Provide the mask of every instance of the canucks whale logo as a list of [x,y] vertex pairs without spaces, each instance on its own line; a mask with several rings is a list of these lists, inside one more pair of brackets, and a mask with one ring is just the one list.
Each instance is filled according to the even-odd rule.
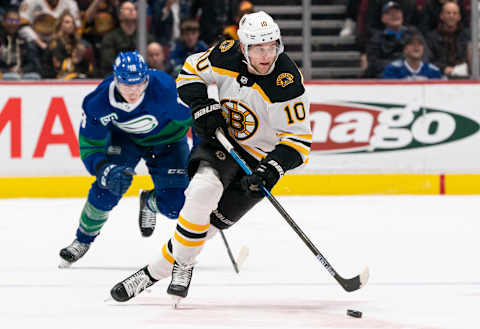
[[119,122],[115,120],[112,121],[113,124],[120,129],[128,133],[137,134],[146,134],[154,130],[158,125],[158,121],[154,116],[150,115],[144,115],[125,122]]

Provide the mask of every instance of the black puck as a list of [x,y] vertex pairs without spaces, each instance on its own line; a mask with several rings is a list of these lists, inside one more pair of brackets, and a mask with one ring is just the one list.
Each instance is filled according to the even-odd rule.
[[350,317],[361,318],[362,316],[362,312],[350,309],[347,310],[347,315],[352,316]]

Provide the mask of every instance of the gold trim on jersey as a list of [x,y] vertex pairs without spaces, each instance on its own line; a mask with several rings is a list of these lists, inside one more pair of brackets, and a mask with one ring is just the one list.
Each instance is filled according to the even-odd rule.
[[[229,70],[217,67],[216,67],[212,65],[211,67],[214,72],[221,75],[225,75],[236,79],[238,77],[239,73],[234,71]],[[252,88],[258,92],[264,100],[270,104],[272,103],[270,99],[262,89],[257,83],[255,83],[250,87]]]
[[184,70],[185,68],[188,73],[189,73],[198,75],[197,71],[195,69],[191,64],[186,61],[184,64]]
[[289,133],[283,132],[285,133],[276,133],[277,137],[293,136],[294,137],[303,139],[310,142],[312,141],[312,134],[297,134]]
[[268,96],[265,93],[260,86],[256,83],[254,83],[252,87],[253,89],[257,90],[264,100],[268,102],[270,104],[272,104],[272,102]]
[[234,71],[229,70],[217,67],[216,67],[212,65],[211,67],[213,71],[221,75],[226,75],[231,77],[236,78],[238,77],[239,73]]
[[199,81],[203,83],[205,83],[205,81],[198,76],[194,77],[182,77],[179,75],[176,80],[176,82],[178,82],[184,80],[191,80],[189,81],[195,80]]
[[310,152],[310,148],[306,148],[305,146],[301,146],[291,141],[287,140],[281,140],[280,143],[283,144],[284,144],[293,148],[305,156],[308,156]]
[[255,150],[251,147],[244,144],[239,143],[240,146],[244,148],[247,152],[259,160],[265,158],[266,156],[266,154],[263,154],[258,151]]

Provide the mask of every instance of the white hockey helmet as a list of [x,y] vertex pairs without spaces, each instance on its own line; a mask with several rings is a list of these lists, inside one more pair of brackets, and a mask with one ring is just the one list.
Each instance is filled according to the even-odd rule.
[[278,41],[278,48],[274,63],[267,74],[273,70],[277,57],[284,51],[284,46],[281,38],[280,29],[271,16],[263,11],[253,13],[244,15],[239,22],[238,35],[241,44],[243,44],[244,52],[248,65],[250,65],[250,61],[248,57],[248,47],[251,45],[259,44],[272,41]]

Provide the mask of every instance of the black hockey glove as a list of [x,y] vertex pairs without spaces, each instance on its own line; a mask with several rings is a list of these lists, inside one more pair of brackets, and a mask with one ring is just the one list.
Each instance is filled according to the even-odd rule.
[[114,164],[109,164],[107,163],[100,168],[97,172],[97,183],[100,187],[104,189],[108,189],[111,193],[117,196],[122,196],[128,189],[132,181],[133,175],[135,175],[133,168]]
[[243,189],[244,189],[248,196],[255,198],[260,198],[264,196],[264,192],[260,189],[260,185],[263,185],[266,189],[270,191],[281,177],[285,173],[283,169],[275,160],[271,159],[263,159],[259,164],[251,175],[246,176],[242,177],[241,181],[241,185]]
[[199,102],[195,102],[192,106],[193,128],[196,134],[202,139],[206,140],[210,139],[215,138],[215,132],[217,128],[222,128],[225,133],[227,132],[226,122],[223,116],[221,106],[218,102],[212,99],[207,99]]

